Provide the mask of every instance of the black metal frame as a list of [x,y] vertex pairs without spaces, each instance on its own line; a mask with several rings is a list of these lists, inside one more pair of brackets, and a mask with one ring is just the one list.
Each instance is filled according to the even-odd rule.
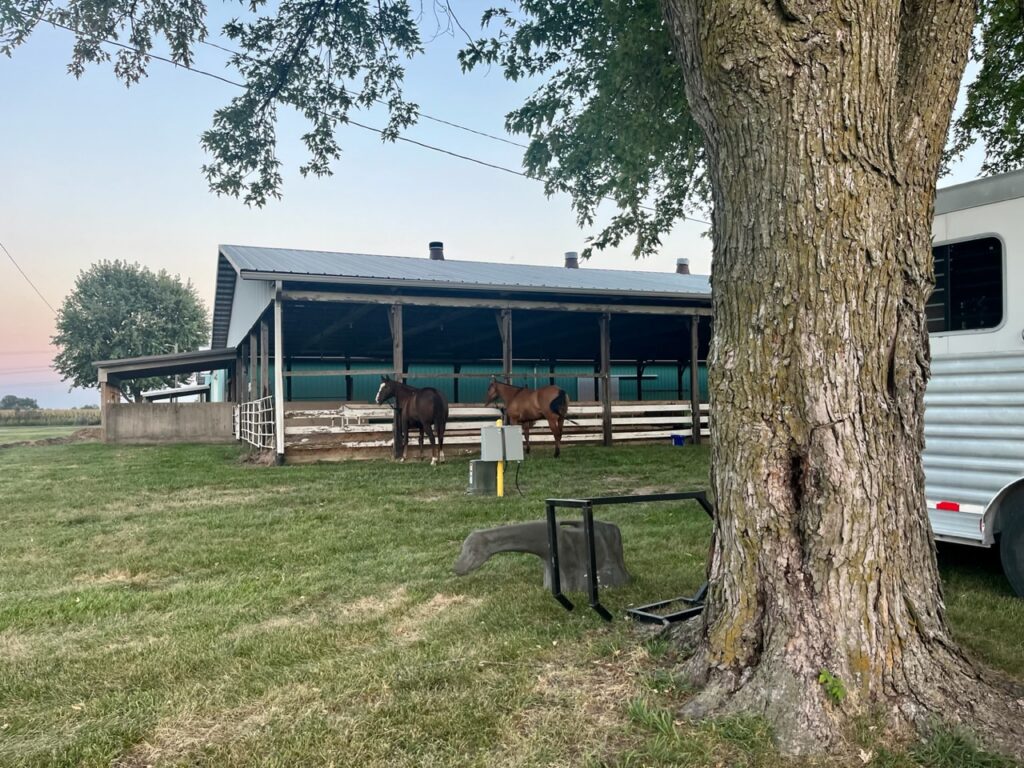
[[[714,517],[713,509],[704,491],[674,493],[612,496],[578,499],[563,499],[553,498],[545,500],[549,547],[549,563],[551,575],[551,591],[553,596],[566,610],[571,611],[575,606],[561,591],[557,532],[558,526],[556,508],[570,508],[582,510],[584,532],[588,558],[586,579],[589,606],[606,621],[612,621],[612,614],[599,602],[593,510],[595,506],[619,505],[655,502],[692,500],[698,502],[710,518]],[[628,612],[639,620],[666,623],[695,615],[701,611],[707,587],[706,583],[693,598],[678,598],[638,607]],[[650,612],[678,601],[688,603],[691,607],[683,611],[662,616]]]

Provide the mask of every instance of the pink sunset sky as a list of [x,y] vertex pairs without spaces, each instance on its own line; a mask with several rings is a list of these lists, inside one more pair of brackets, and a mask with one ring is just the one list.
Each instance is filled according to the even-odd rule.
[[[226,243],[426,256],[428,240],[444,240],[448,258],[558,265],[565,250],[581,250],[594,230],[578,228],[566,197],[545,198],[541,184],[405,144],[383,144],[373,135],[351,127],[342,131],[344,154],[332,178],[303,180],[295,170],[304,159],[299,138],[304,125],[291,114],[283,113],[279,132],[285,176],[284,198],[258,210],[208,192],[200,170],[204,157],[198,141],[214,110],[234,95],[231,86],[153,61],[148,79],[129,90],[115,80],[109,66],[94,67],[79,81],[65,72],[72,40],[69,32],[41,27],[11,59],[0,59],[0,86],[6,98],[0,128],[0,239],[49,303],[58,308],[81,269],[100,259],[122,259],[169,271],[192,281],[209,308],[214,290],[217,244]],[[0,250],[0,395],[34,396],[42,407],[66,407],[98,402],[95,391],[71,390],[50,367],[54,315]],[[503,117],[531,91],[531,84],[506,82],[497,71],[461,75],[455,57],[459,41],[443,36],[408,67],[407,92],[424,112],[503,136]],[[656,258],[635,262],[626,247],[596,255],[591,266],[672,272],[677,256],[689,256],[693,272],[708,273],[711,247],[703,223],[680,222]],[[521,149],[424,121],[407,133],[410,137],[518,170]],[[980,153],[973,153],[944,183],[971,180],[980,164]],[[225,53],[201,49],[200,67],[224,73]],[[366,123],[381,124],[379,116],[369,114]]]

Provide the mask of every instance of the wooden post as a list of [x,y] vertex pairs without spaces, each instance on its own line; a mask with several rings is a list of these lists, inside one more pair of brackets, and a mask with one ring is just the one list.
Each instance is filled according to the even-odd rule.
[[453,388],[452,395],[453,393],[452,402],[454,403],[458,403],[460,398],[459,375],[461,372],[461,364],[457,363],[453,365],[453,372],[455,375],[453,379]]
[[243,351],[239,349],[235,361],[233,375],[233,401],[237,403],[243,403],[246,399],[246,393]]
[[109,415],[109,409],[111,405],[119,402],[121,397],[120,389],[117,385],[116,380],[108,379],[105,369],[99,372],[99,382],[101,414],[101,429],[104,442],[109,438],[107,434]]
[[[274,303],[274,393],[275,423],[276,462],[279,466],[284,463],[285,453],[285,401],[284,378],[283,323],[282,281],[277,281]],[[267,327],[264,321],[263,328]]]
[[692,431],[692,440],[694,444],[701,444],[701,421],[699,375],[698,357],[699,351],[699,316],[690,316],[690,383]]
[[[260,373],[259,398],[267,397],[270,393],[269,372],[269,325],[265,317],[261,317],[260,322]],[[276,316],[276,301],[275,303],[275,318]]]
[[602,408],[602,423],[603,443],[606,447],[611,445],[613,436],[611,406],[611,377],[610,373],[611,361],[610,313],[603,313],[599,319],[600,337],[600,397]]
[[502,364],[503,374],[507,382],[511,384],[512,372],[512,318],[510,309],[501,309],[499,315],[499,327],[502,344]]
[[249,400],[255,400],[259,398],[258,391],[257,369],[258,365],[257,359],[258,351],[258,337],[254,328],[249,335],[249,363],[248,380]]
[[[403,330],[402,304],[394,304],[390,306],[389,322],[392,338],[394,379],[399,382],[403,381],[404,365]],[[393,454],[396,459],[401,457],[401,444],[403,440],[401,418],[401,413],[396,403],[393,425]]]

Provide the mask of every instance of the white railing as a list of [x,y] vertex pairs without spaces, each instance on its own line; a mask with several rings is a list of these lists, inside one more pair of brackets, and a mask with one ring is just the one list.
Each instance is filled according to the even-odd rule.
[[235,438],[257,448],[270,450],[275,448],[274,432],[275,414],[273,397],[269,396],[260,399],[239,404],[236,408],[235,429]]

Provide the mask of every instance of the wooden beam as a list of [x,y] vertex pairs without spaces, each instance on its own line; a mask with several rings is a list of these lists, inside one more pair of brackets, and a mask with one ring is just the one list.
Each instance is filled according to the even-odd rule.
[[119,402],[121,398],[121,393],[119,388],[116,383],[105,380],[100,383],[101,429],[104,441],[107,441],[108,414],[110,406]]
[[502,344],[502,370],[506,381],[511,382],[513,353],[512,348],[512,314],[510,309],[501,309],[498,318],[499,328]]
[[284,292],[283,297],[287,301],[324,302],[337,302],[371,304],[448,307],[461,307],[491,309],[522,309],[584,312],[653,315],[692,315],[709,316],[713,313],[710,307],[690,306],[593,304],[580,302],[543,301],[508,299],[483,299],[458,297],[404,296],[398,297],[386,294],[293,290]]
[[233,384],[232,393],[232,402],[241,403],[246,400],[246,393],[244,367],[244,361],[242,353],[240,349],[235,361],[232,379]]
[[690,376],[692,431],[692,440],[694,444],[701,444],[701,439],[700,390],[699,385],[699,367],[698,363],[699,345],[699,318],[693,317],[690,321]]
[[257,358],[258,352],[258,337],[254,327],[250,332],[248,341],[249,349],[249,364],[248,379],[249,399],[254,400],[258,399],[258,385],[257,374],[258,362]]
[[285,453],[285,407],[284,370],[283,316],[282,283],[278,280],[274,302],[274,369],[275,373],[274,390],[276,462],[279,466],[284,463]]
[[611,394],[611,377],[610,373],[611,359],[610,314],[605,313],[599,318],[600,340],[600,398],[602,409],[602,427],[603,443],[606,447],[611,445],[613,436],[612,425]]
[[[259,398],[268,397],[270,393],[269,372],[270,368],[269,363],[269,325],[265,317],[261,317],[259,325],[260,329],[260,375]],[[275,327],[275,346],[277,334]],[[275,317],[276,315],[276,304],[275,306]]]
[[[391,304],[389,312],[389,323],[392,339],[393,367],[394,380],[403,381],[404,364],[403,312],[401,304]],[[402,429],[401,412],[396,403],[392,428],[393,436],[393,454],[396,459],[401,457]]]

